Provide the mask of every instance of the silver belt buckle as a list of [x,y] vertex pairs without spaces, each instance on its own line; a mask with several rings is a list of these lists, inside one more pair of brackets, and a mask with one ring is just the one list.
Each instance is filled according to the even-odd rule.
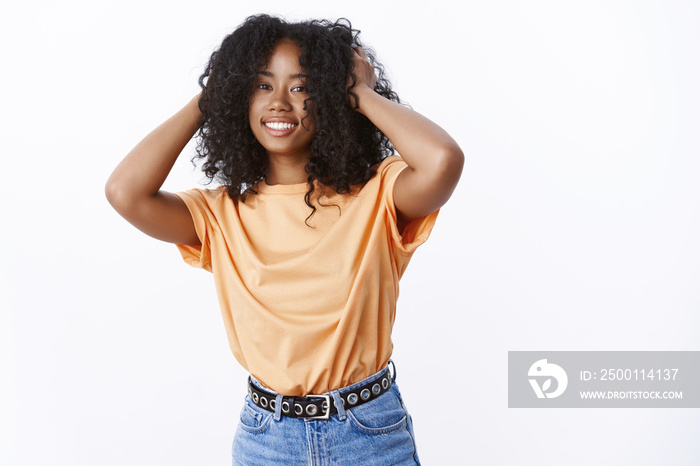
[[[311,395],[307,398],[323,398],[326,402],[327,408],[325,414],[322,414],[315,416],[305,416],[306,419],[329,419],[330,415],[331,407],[331,398],[329,394],[322,395]],[[321,407],[321,412],[323,413],[323,407]]]

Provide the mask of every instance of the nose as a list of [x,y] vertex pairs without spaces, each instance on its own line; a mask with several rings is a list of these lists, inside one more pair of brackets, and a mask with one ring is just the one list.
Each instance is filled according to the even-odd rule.
[[269,105],[269,110],[280,111],[291,111],[291,106],[290,101],[284,89],[279,89],[279,88],[272,92],[271,99]]

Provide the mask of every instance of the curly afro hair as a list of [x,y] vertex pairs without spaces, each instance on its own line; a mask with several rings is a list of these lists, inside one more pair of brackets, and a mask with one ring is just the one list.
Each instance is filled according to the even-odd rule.
[[371,121],[351,107],[349,100],[348,80],[355,84],[353,46],[361,46],[377,71],[376,92],[387,98],[400,103],[372,50],[363,46],[358,37],[359,33],[346,18],[336,21],[316,20],[294,23],[269,15],[257,15],[250,17],[222,42],[220,48],[213,53],[198,82],[203,90],[198,104],[202,114],[196,158],[205,159],[202,168],[210,182],[216,180],[226,187],[230,197],[236,200],[246,193],[257,194],[252,187],[267,176],[268,158],[266,151],[253,135],[248,119],[249,101],[258,71],[265,66],[279,40],[288,39],[297,43],[302,51],[299,61],[307,76],[305,84],[309,95],[304,108],[315,120],[316,132],[311,144],[312,156],[306,167],[309,187],[305,200],[312,210],[309,219],[316,210],[309,200],[317,181],[323,191],[327,185],[340,194],[347,194],[353,186],[363,184],[375,175],[373,167],[395,151],[388,139]]

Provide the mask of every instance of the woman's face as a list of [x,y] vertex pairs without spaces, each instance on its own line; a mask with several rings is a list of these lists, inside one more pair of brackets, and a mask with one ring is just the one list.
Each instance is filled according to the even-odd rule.
[[266,67],[258,72],[249,106],[249,123],[255,137],[266,150],[270,157],[290,157],[308,160],[311,155],[311,142],[315,133],[315,126],[311,116],[302,121],[307,114],[303,103],[308,97],[305,85],[305,74],[298,61],[302,51],[296,43],[285,39],[276,45]]

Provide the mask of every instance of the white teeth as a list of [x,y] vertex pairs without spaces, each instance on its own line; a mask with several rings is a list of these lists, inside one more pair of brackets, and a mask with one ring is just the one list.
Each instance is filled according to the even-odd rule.
[[275,130],[288,130],[296,126],[296,124],[279,122],[268,122],[264,124],[269,128]]

